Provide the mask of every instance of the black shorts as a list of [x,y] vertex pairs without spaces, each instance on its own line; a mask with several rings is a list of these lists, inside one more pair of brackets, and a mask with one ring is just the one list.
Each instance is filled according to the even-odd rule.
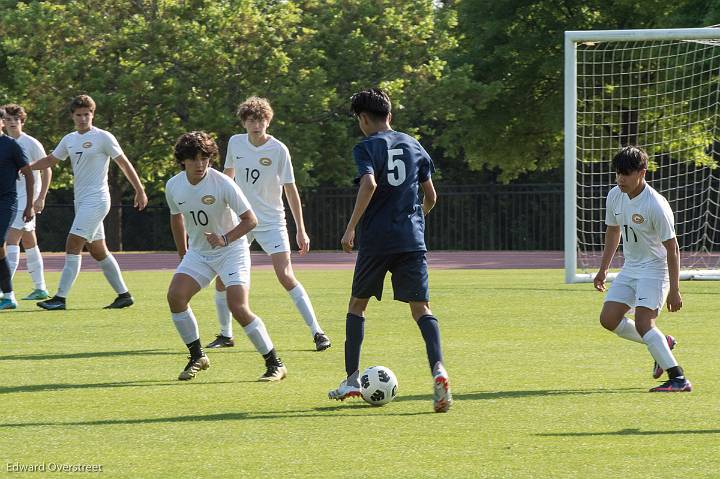
[[429,302],[429,291],[426,252],[421,251],[382,255],[367,255],[359,253],[356,262],[352,288],[352,297],[363,299],[374,296],[381,301],[385,276],[387,272],[391,272],[391,278],[395,300],[406,302]]

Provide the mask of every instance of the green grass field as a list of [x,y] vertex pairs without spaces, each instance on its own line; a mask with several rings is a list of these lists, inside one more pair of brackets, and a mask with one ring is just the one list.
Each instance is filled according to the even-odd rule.
[[[2,417],[0,428],[0,476],[67,477],[49,472],[18,474],[7,471],[12,464],[100,464],[103,477],[341,477],[719,477],[720,469],[720,353],[717,322],[720,303],[717,283],[682,283],[686,307],[679,313],[661,315],[660,328],[678,338],[677,356],[696,388],[691,394],[650,394],[652,361],[643,346],[622,340],[600,328],[597,318],[603,297],[588,285],[563,285],[561,271],[431,271],[432,307],[440,320],[446,361],[456,402],[448,414],[432,413],[431,383],[422,340],[404,304],[388,300],[370,303],[361,367],[380,364],[390,367],[399,379],[399,397],[386,407],[373,408],[360,401],[335,403],[325,396],[343,377],[344,319],[352,273],[348,271],[299,271],[298,275],[309,292],[321,322],[334,343],[330,350],[316,354],[308,330],[270,271],[253,272],[251,307],[264,319],[289,372],[288,380],[275,384],[256,383],[264,363],[237,326],[235,348],[208,352],[213,366],[188,383],[175,380],[186,361],[186,351],[173,326],[164,300],[171,272],[132,272],[124,274],[137,301],[134,307],[114,313],[100,309],[115,296],[100,273],[81,272],[66,312],[46,312],[25,301],[17,311],[0,313],[2,328],[0,362]],[[202,291],[192,305],[200,323],[202,342],[207,343],[217,331],[211,291]],[[16,275],[16,290],[23,294],[31,289],[27,273]],[[59,274],[48,274],[53,289]]]

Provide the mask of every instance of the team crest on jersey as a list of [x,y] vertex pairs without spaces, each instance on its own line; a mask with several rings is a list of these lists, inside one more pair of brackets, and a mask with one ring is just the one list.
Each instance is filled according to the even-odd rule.
[[213,195],[206,195],[201,198],[201,202],[206,205],[211,205],[215,203],[216,199]]
[[643,216],[639,214],[636,213],[632,215],[632,221],[636,224],[642,224],[645,220]]
[[89,141],[82,143],[82,147],[87,149],[88,148],[92,147],[93,143]]
[[264,157],[258,160],[261,165],[265,166],[269,166],[272,164],[272,160],[270,158]]

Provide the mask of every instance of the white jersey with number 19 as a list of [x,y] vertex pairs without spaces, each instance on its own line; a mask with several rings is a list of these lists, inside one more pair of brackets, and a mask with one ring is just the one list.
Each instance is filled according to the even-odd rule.
[[606,209],[606,224],[610,226],[620,226],[622,236],[623,252],[625,260],[622,271],[625,276],[637,279],[662,279],[668,276],[667,251],[662,243],[676,236],[675,234],[673,213],[666,199],[646,183],[644,190],[638,195],[632,199],[617,186],[612,189],[607,196]]
[[[189,239],[189,249],[205,256],[210,256],[226,252],[227,248],[214,249],[205,238],[205,232],[222,235],[236,227],[239,223],[238,217],[250,209],[250,204],[241,190],[230,178],[214,169],[210,168],[204,178],[198,183],[194,185],[189,182],[185,170],[170,179],[166,184],[165,196],[172,215],[182,214]],[[229,245],[234,248],[247,248],[247,241],[244,236]]]
[[282,142],[271,136],[263,145],[256,147],[249,142],[248,134],[238,134],[231,137],[228,145],[225,164],[225,168],[235,168],[235,180],[247,197],[258,220],[258,225],[254,231],[267,231],[282,228],[286,225],[284,204],[282,198],[284,184],[294,183],[294,175],[289,152],[287,148]]

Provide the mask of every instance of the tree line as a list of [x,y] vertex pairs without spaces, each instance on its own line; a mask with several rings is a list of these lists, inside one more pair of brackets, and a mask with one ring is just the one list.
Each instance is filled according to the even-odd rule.
[[[90,94],[98,104],[95,125],[114,132],[144,181],[150,197],[160,202],[164,182],[176,171],[171,152],[175,139],[186,130],[201,129],[213,133],[222,149],[231,135],[242,130],[234,111],[238,103],[252,94],[269,97],[277,114],[269,131],[289,145],[301,187],[350,185],[354,170],[350,152],[360,133],[348,109],[349,96],[358,89],[379,85],[388,90],[394,103],[394,126],[417,136],[435,158],[438,168],[437,181],[448,184],[514,180],[539,181],[562,178],[556,173],[562,162],[562,96],[563,34],[564,30],[693,27],[720,24],[720,0],[643,1],[623,0],[125,0],[54,2],[0,0],[0,102],[21,102],[31,114],[25,129],[51,149],[72,126],[67,109],[69,99],[80,92]],[[110,180],[113,202],[118,203],[128,187],[116,168],[111,168]],[[71,183],[67,164],[57,172],[53,187],[62,189]]]

